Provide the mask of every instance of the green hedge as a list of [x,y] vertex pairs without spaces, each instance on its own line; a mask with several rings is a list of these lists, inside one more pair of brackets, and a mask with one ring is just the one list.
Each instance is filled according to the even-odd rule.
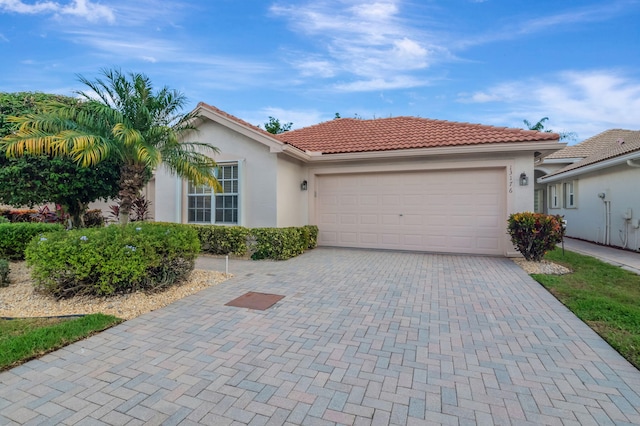
[[236,226],[195,225],[193,225],[198,234],[202,252],[217,255],[221,255],[232,254],[242,256],[247,253],[247,247],[246,240],[251,231],[247,228]]
[[317,247],[318,227],[314,225],[309,225],[301,227],[277,228],[246,228],[238,226],[191,225],[197,232],[203,252],[216,255],[232,254],[242,256],[250,252],[252,259],[265,259],[284,260],[298,255],[309,249]]
[[[307,226],[303,227],[275,228],[255,228],[251,230],[251,234],[255,239],[253,250],[252,259],[256,260],[261,259],[283,260],[291,258],[301,254],[307,249],[315,247],[317,237],[317,227],[313,227]],[[314,234],[313,228],[316,230]]]
[[24,259],[24,251],[28,244],[35,236],[48,232],[63,231],[64,227],[60,224],[34,223],[22,222],[20,223],[0,223],[0,258],[5,258],[13,260],[20,260]]
[[32,267],[32,275],[39,288],[59,298],[82,294],[97,295],[108,295],[116,293],[126,293],[142,290],[153,290],[172,285],[186,278],[192,269],[200,248],[196,230],[189,226],[173,224],[141,223],[137,222],[124,226],[110,226],[103,228],[94,228],[73,230],[62,233],[49,233],[31,241],[25,253],[28,265]]
[[9,262],[5,259],[0,258],[0,287],[5,287],[9,285],[9,275],[10,269]]

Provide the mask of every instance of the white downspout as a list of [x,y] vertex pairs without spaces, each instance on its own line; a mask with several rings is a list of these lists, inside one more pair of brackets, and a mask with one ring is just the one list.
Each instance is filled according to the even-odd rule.
[[606,200],[605,205],[606,203],[607,219],[607,225],[606,223],[607,229],[606,233],[607,235],[607,240],[606,245],[611,245],[611,202]]

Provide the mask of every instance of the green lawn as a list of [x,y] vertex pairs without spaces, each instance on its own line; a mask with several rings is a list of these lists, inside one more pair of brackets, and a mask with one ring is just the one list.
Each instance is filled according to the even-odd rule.
[[118,318],[101,314],[94,314],[76,318],[30,318],[6,320],[0,318],[0,371],[10,368],[84,338],[121,322]]
[[640,276],[600,261],[592,257],[566,251],[564,256],[559,248],[544,257],[548,260],[566,266],[575,272],[565,275],[541,275],[533,274],[532,277],[539,282],[580,318],[598,333],[614,348],[640,370]]

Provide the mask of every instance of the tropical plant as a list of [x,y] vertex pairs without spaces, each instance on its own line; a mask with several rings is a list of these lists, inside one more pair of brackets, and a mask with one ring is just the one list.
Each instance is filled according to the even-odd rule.
[[[0,151],[0,194],[0,203],[16,207],[40,205],[50,203],[64,206],[65,212],[69,214],[74,226],[81,228],[83,216],[88,204],[99,199],[105,199],[117,196],[120,164],[113,160],[105,161],[92,167],[81,167],[68,157],[57,157],[50,155],[25,155],[18,158],[7,158],[6,153]],[[78,99],[63,96],[41,93],[18,92],[20,93],[0,93],[0,138],[11,134],[17,130],[16,124],[10,121],[9,117],[43,113],[42,106],[48,102],[55,102],[82,107]]]
[[[554,133],[552,129],[545,128],[545,124],[549,119],[548,117],[544,117],[534,124],[525,119],[524,118],[523,122],[526,126],[528,130],[550,133]],[[554,132],[560,135],[560,140],[577,140],[577,135],[575,132]]]
[[89,89],[77,92],[83,101],[81,105],[68,105],[55,101],[47,102],[42,112],[9,118],[10,122],[15,123],[19,129],[1,140],[0,149],[5,150],[8,157],[18,157],[28,154],[44,154],[69,157],[84,167],[90,167],[109,159],[121,160],[118,196],[121,200],[120,209],[121,223],[126,224],[135,199],[149,180],[151,171],[162,163],[170,171],[199,185],[206,184],[219,192],[221,188],[214,175],[215,162],[208,154],[216,154],[219,150],[208,143],[184,141],[195,132],[194,121],[197,117],[192,113],[181,113],[187,99],[180,92],[164,87],[155,92],[151,80],[144,74],[105,69],[101,71],[103,76],[93,81],[80,76],[79,80]]
[[270,116],[268,122],[264,124],[265,130],[270,133],[275,134],[280,134],[286,132],[290,130],[293,124],[292,122],[285,123],[281,123],[277,118]]
[[562,216],[547,215],[542,213],[522,212],[509,215],[508,223],[508,232],[515,247],[522,254],[526,260],[540,262],[546,253],[554,249],[557,243],[561,242],[564,236],[565,231],[562,221]]

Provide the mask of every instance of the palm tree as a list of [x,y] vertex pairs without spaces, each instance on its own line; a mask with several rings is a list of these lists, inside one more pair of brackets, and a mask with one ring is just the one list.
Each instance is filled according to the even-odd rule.
[[[554,133],[552,129],[545,128],[545,122],[550,119],[547,117],[542,117],[537,123],[533,124],[526,119],[522,120],[528,129],[528,130],[532,130],[541,132]],[[578,135],[574,132],[554,132],[559,134],[561,141],[566,140],[576,140]]]
[[193,113],[185,114],[181,112],[186,102],[185,95],[166,87],[154,92],[152,83],[146,75],[137,73],[125,74],[119,70],[104,69],[101,74],[105,77],[91,81],[79,75],[79,79],[89,90],[76,92],[83,100],[81,108],[52,101],[45,105],[42,113],[11,117],[11,121],[18,124],[18,131],[0,140],[0,150],[5,150],[8,157],[29,154],[45,154],[70,157],[83,166],[88,167],[110,158],[121,160],[119,190],[121,223],[126,224],[134,201],[150,178],[152,171],[162,163],[173,173],[190,180],[196,185],[208,185],[216,191],[222,190],[214,175],[215,161],[208,155],[217,153],[218,149],[208,144],[199,142],[185,142],[184,138],[196,130],[193,124],[196,117]]
[[544,123],[550,119],[548,117],[544,117],[541,119],[536,123],[532,125],[527,119],[523,120],[524,124],[527,126],[528,130],[538,131],[551,133],[554,132],[550,129],[545,129],[545,127]]

